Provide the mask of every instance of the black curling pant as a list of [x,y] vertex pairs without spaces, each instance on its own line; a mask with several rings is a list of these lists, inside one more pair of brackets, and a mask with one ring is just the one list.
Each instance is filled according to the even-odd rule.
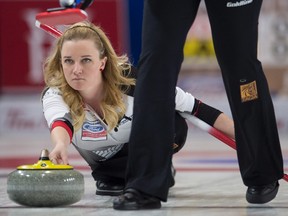
[[[139,62],[139,74],[135,91],[134,110],[134,119],[129,148],[129,154],[127,172],[127,183],[126,188],[132,187],[150,195],[158,197],[163,201],[167,200],[172,153],[171,146],[173,142],[175,94],[175,88],[183,57],[183,48],[188,31],[193,23],[201,0],[145,0],[144,5],[144,11],[142,35],[142,51]],[[222,0],[205,0],[207,10],[212,30],[212,35],[217,58],[221,69],[228,98],[235,125],[238,158],[242,178],[245,185],[250,186],[270,183],[283,177],[283,163],[273,105],[266,80],[260,63],[257,58],[257,33],[259,12],[263,0],[246,1]],[[230,4],[234,2],[243,2],[248,4],[242,5]]]

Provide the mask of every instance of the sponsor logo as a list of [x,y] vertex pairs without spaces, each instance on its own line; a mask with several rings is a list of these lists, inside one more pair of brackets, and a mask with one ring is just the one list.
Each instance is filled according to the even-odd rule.
[[104,127],[100,124],[96,124],[94,125],[90,123],[86,123],[84,124],[83,125],[83,130],[85,130],[93,133],[94,132],[100,132],[104,131]]
[[247,84],[241,85],[240,84],[241,101],[244,102],[245,102],[257,99],[258,98],[258,94],[257,90],[256,81],[254,81],[252,82]]
[[106,140],[107,138],[107,132],[106,130],[99,120],[98,120],[94,122],[85,122],[82,127],[82,134],[81,139],[83,140],[90,141],[95,140],[93,141]]
[[227,5],[225,6],[230,7],[238,7],[243,6],[249,4],[253,2],[253,0],[241,0],[243,1],[231,2],[227,2]]

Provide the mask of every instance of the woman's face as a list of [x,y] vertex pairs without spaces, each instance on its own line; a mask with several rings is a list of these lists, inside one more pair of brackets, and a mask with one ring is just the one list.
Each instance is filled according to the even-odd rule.
[[104,70],[107,58],[101,59],[99,57],[99,52],[95,44],[92,40],[86,39],[88,40],[78,40],[64,41],[61,52],[61,62],[63,69],[65,78],[67,82],[72,88],[81,92],[89,93],[89,90],[92,94],[102,82],[102,71]]

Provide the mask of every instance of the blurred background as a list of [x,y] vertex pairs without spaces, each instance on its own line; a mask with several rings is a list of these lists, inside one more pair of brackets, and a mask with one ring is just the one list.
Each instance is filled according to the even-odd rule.
[[[49,132],[41,110],[40,95],[43,88],[42,64],[49,51],[55,39],[43,31],[35,27],[35,15],[40,12],[44,12],[47,8],[59,7],[59,0],[0,0],[0,139],[0,168],[7,168],[6,156],[12,154],[20,155],[31,154],[31,149],[24,146],[35,148],[36,156],[44,146],[49,145]],[[259,25],[259,58],[263,64],[273,98],[280,136],[285,136],[288,131],[288,117],[287,113],[288,103],[288,0],[264,0]],[[211,105],[220,109],[229,114],[230,112],[222,80],[214,52],[209,24],[204,3],[201,3],[197,18],[188,35],[184,50],[185,56],[179,78],[179,86]],[[103,28],[111,40],[113,45],[118,53],[127,53],[133,64],[137,65],[141,47],[141,31],[143,0],[95,0],[93,4],[86,10],[89,16],[89,20]]]

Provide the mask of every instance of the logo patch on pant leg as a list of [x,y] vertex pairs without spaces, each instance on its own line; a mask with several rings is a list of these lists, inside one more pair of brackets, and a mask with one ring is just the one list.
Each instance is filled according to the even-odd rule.
[[250,101],[258,98],[258,94],[257,90],[256,81],[253,81],[253,82],[242,85],[240,85],[241,101],[244,102]]

